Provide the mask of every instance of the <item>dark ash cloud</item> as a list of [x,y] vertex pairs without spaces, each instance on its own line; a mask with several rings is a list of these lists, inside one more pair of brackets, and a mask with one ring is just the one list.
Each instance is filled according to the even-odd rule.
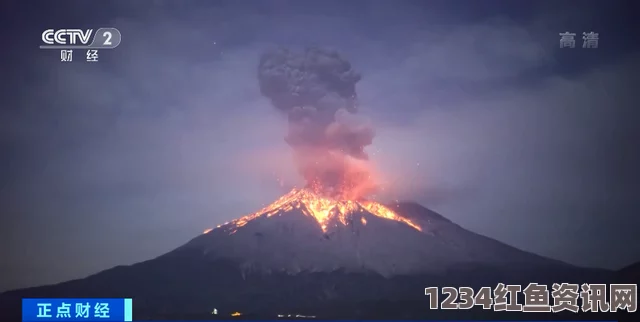
[[363,149],[373,143],[374,130],[366,124],[350,122],[348,114],[356,113],[358,107],[356,89],[356,84],[361,78],[348,61],[342,58],[337,52],[318,48],[308,48],[300,52],[283,49],[274,50],[264,53],[261,57],[258,69],[258,77],[261,93],[268,98],[276,108],[285,112],[288,116],[289,130],[285,140],[294,149],[294,157],[300,173],[305,179],[308,186],[318,192],[334,197],[352,198],[366,196],[374,186],[366,167],[356,167],[351,159],[367,160],[368,156]]

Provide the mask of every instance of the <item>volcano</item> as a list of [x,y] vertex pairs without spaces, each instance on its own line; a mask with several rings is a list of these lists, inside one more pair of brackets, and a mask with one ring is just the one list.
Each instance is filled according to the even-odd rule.
[[[385,205],[367,200],[337,200],[324,197],[306,189],[295,189],[272,204],[257,212],[207,230],[182,246],[154,259],[128,266],[117,266],[86,278],[53,285],[10,291],[0,295],[1,311],[3,316],[16,312],[7,319],[17,318],[20,299],[26,297],[123,297],[134,298],[134,319],[211,319],[219,316],[228,319],[231,314],[262,318],[274,318],[280,315],[301,314],[323,318],[437,318],[438,311],[429,311],[423,289],[432,286],[447,286],[494,287],[499,283],[526,285],[531,282],[606,283],[615,277],[614,271],[581,268],[520,250],[490,238],[470,232],[438,214],[412,202],[399,202]],[[446,318],[454,314],[447,310]],[[219,315],[211,315],[213,308]]]
[[202,251],[204,257],[213,259],[228,258],[240,263],[242,269],[254,272],[284,272],[290,274],[305,272],[330,272],[338,270],[349,272],[372,272],[387,277],[406,274],[441,273],[454,266],[468,265],[484,265],[530,267],[568,266],[562,263],[518,250],[482,236],[468,232],[445,218],[415,204],[403,203],[388,206],[372,201],[337,200],[323,197],[307,189],[295,189],[270,205],[255,213],[221,225],[192,240],[181,248]]

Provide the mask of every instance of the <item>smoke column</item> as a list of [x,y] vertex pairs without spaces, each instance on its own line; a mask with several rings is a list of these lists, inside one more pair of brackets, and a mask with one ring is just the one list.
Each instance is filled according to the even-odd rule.
[[264,53],[259,61],[258,76],[261,93],[271,100],[274,107],[286,113],[288,117],[289,129],[285,141],[292,147],[298,170],[307,182],[307,188],[311,188],[317,193],[336,198],[356,199],[370,193],[376,188],[368,166],[368,156],[363,149],[372,143],[374,132],[370,125],[358,123],[355,117],[357,106],[356,83],[361,79],[361,75],[352,69],[351,64],[336,52],[315,48],[309,48],[299,52],[283,49],[274,50]]

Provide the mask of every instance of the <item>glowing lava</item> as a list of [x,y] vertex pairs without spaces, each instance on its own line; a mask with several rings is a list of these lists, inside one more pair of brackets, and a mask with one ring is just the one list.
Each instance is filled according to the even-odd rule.
[[[269,217],[298,208],[303,214],[313,217],[319,224],[324,233],[326,232],[330,221],[335,220],[347,226],[350,217],[353,213],[366,211],[378,217],[403,223],[419,231],[423,231],[421,227],[409,220],[398,215],[390,209],[379,203],[371,201],[339,200],[322,197],[306,189],[294,189],[266,207],[253,214],[234,220],[218,227],[229,225],[232,227],[231,234],[235,233],[237,229],[244,226],[253,219],[264,216]],[[366,219],[362,218],[361,221],[366,226]]]

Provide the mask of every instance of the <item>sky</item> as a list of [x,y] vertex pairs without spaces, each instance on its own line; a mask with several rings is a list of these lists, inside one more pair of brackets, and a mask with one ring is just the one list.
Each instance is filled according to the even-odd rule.
[[[638,96],[640,46],[632,30],[632,1],[420,1],[284,1],[146,1],[102,1],[101,8],[84,1],[5,3],[0,25],[9,44],[1,54],[4,83],[0,91],[0,291],[81,278],[111,267],[145,261],[174,249],[209,228],[257,210],[300,183],[289,147],[285,144],[286,119],[259,91],[256,71],[260,54],[270,48],[316,46],[332,48],[342,53],[363,76],[357,87],[361,112],[375,127],[377,135],[368,151],[384,179],[380,200],[412,200],[438,212],[463,227],[524,250],[583,266],[618,269],[640,260],[640,212]],[[86,63],[84,53],[76,50],[73,63],[61,63],[59,51],[38,49],[44,29],[117,27],[123,38],[117,49],[100,51],[98,63]],[[582,49],[582,32],[599,32],[598,48]],[[576,48],[559,48],[560,32],[576,32]]]

